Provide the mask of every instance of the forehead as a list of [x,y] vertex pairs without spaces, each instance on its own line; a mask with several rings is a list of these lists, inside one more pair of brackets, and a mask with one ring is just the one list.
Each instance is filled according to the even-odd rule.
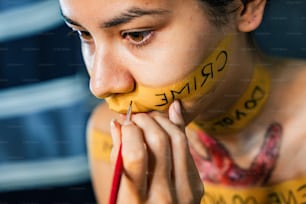
[[61,10],[64,15],[74,19],[79,18],[83,16],[91,16],[95,18],[97,15],[102,17],[108,18],[112,16],[122,12],[130,8],[137,7],[135,8],[159,9],[163,8],[164,9],[170,9],[173,5],[177,5],[181,2],[192,1],[190,0],[59,0],[61,8]]

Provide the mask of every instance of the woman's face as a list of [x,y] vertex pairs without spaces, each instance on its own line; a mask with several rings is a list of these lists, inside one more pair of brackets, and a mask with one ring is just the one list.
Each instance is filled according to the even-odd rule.
[[162,87],[179,81],[196,68],[213,50],[220,40],[224,38],[224,34],[219,27],[212,24],[205,13],[205,10],[197,0],[88,0],[84,1],[68,0],[60,0],[61,8],[64,17],[68,25],[80,35],[84,60],[90,76],[90,89],[94,95],[101,98],[119,94],[132,92],[137,84],[150,87]]

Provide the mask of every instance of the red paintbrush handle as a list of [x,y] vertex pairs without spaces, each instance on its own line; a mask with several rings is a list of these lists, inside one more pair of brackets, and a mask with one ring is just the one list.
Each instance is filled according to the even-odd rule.
[[120,144],[120,145],[116,162],[114,172],[113,178],[111,191],[110,196],[109,204],[116,204],[117,198],[118,193],[120,185],[122,171],[123,167],[122,153],[122,144]]

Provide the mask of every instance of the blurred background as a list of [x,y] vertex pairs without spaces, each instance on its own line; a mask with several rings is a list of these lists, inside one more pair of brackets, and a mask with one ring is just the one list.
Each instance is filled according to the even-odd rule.
[[306,59],[306,11],[305,13],[306,5],[306,0],[268,0],[267,6],[264,17],[263,22],[259,28],[253,34],[260,48],[266,53],[270,55],[287,57],[300,58]]
[[[85,130],[88,118],[93,108],[99,101],[90,94],[88,88],[88,77],[82,61],[79,44],[77,36],[70,35],[70,30],[64,24],[59,13],[58,0],[0,0],[0,203],[36,203],[95,203],[90,180],[88,162],[86,156]],[[305,58],[306,54],[306,41],[305,37],[306,27],[306,1],[270,0],[264,21],[260,28],[253,34],[262,50],[271,55]]]
[[87,120],[97,101],[88,91],[88,77],[81,56],[78,37],[70,34],[70,30],[64,24],[59,12],[58,0],[0,0],[0,203],[95,203],[90,180],[89,169],[86,154],[85,132]]

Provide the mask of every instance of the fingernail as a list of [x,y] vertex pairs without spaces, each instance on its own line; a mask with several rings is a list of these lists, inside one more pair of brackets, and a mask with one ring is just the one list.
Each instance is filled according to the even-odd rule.
[[110,123],[111,127],[111,129],[115,128],[115,125],[116,119],[112,119]]
[[173,103],[174,107],[174,109],[177,115],[181,115],[181,106],[179,102],[180,101],[175,100],[177,101],[174,101],[174,105]]

